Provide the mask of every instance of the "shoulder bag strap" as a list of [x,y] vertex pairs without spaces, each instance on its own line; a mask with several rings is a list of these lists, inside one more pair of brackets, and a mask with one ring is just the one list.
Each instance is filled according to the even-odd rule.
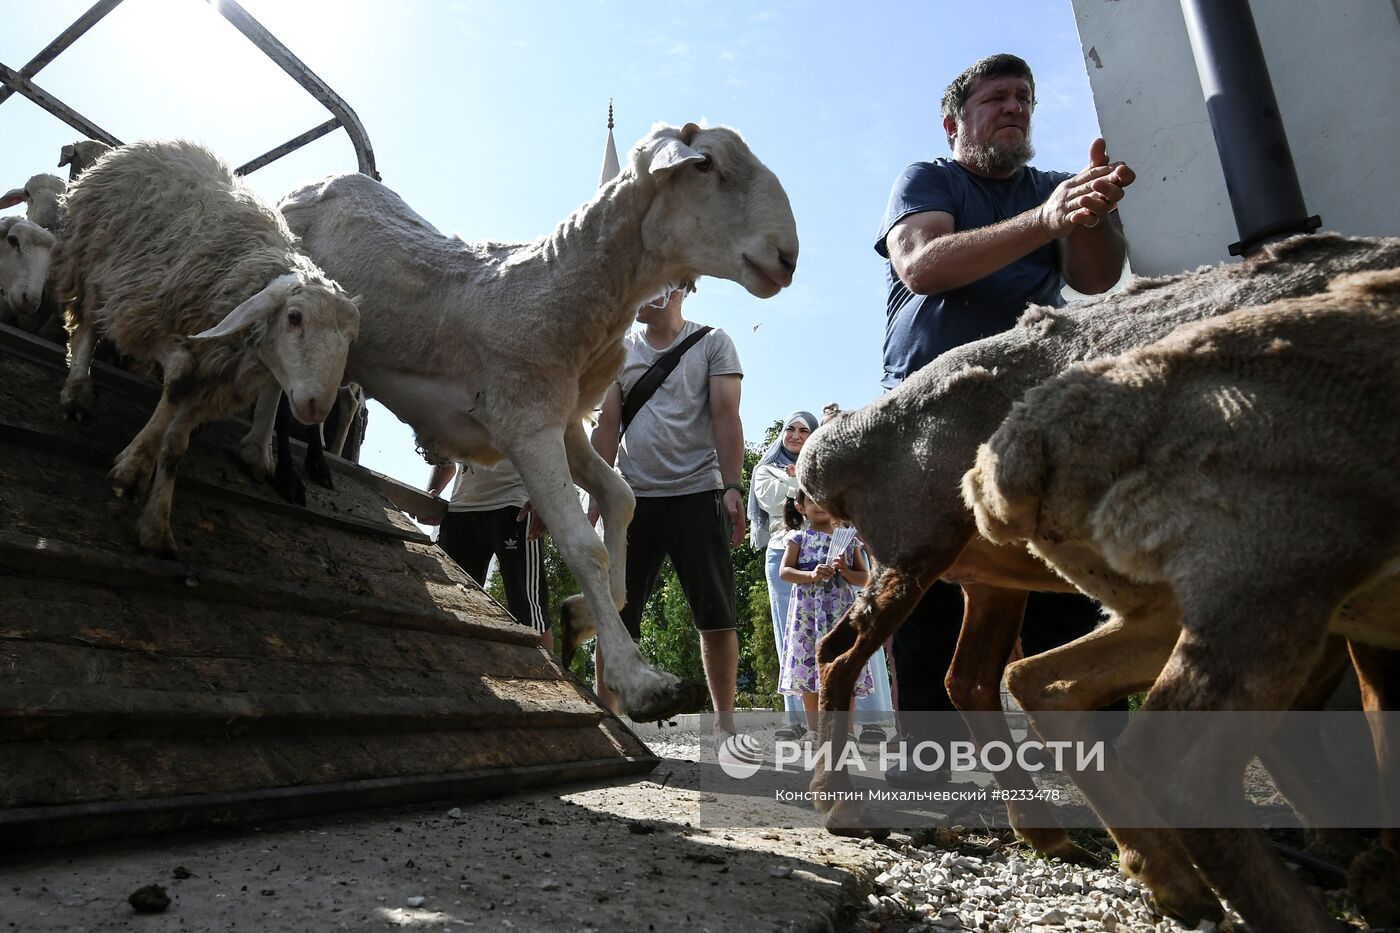
[[684,354],[714,328],[708,325],[700,328],[653,363],[634,385],[623,402],[620,435],[624,433],[633,419],[675,368]]

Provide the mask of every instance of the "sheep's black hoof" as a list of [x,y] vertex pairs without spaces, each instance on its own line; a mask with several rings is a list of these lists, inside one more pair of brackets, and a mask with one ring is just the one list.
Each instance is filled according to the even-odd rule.
[[89,380],[65,385],[61,391],[60,400],[60,408],[68,419],[80,422],[90,420],[95,406],[95,397],[93,385]]
[[295,468],[287,460],[279,458],[276,468],[271,478],[272,483],[280,495],[285,501],[302,506],[306,505],[306,488]]
[[324,488],[334,490],[331,471],[327,462],[323,457],[313,459],[308,456],[305,466],[306,473],[312,481]]
[[627,709],[627,715],[636,722],[653,722],[687,713],[702,711],[709,694],[704,686],[694,682],[680,681],[669,689],[637,707]]

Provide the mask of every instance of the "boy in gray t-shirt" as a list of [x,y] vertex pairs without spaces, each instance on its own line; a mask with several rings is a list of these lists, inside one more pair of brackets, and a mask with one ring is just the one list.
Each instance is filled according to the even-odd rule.
[[[627,533],[626,604],[620,615],[635,640],[640,638],[640,614],[656,583],[663,557],[670,556],[700,634],[703,664],[716,715],[716,749],[742,760],[761,760],[761,749],[751,736],[737,733],[733,715],[738,656],[735,585],[730,549],[742,542],[745,525],[742,476],[744,443],[739,411],[742,371],[732,339],[721,330],[711,330],[688,350],[623,432],[620,419],[626,397],[650,366],[700,328],[681,316],[686,288],[675,287],[637,311],[645,329],[625,336],[626,358],[618,379],[608,391],[592,439],[593,446],[610,465],[614,463],[637,497],[637,508]],[[617,703],[604,684],[601,657],[596,655],[598,696],[613,709]]]

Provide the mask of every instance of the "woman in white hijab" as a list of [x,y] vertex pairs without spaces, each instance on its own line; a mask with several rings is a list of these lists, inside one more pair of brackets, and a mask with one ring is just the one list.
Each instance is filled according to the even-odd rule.
[[[798,487],[794,474],[797,457],[811,432],[817,428],[817,418],[808,411],[796,411],[787,418],[778,436],[756,464],[751,477],[748,516],[750,520],[750,541],[754,548],[764,551],[771,616],[778,658],[782,658],[791,585],[780,580],[778,575],[789,531],[783,521],[785,499],[794,495]],[[787,724],[775,733],[776,739],[799,739],[805,730],[803,709],[799,697],[786,696],[785,701]]]

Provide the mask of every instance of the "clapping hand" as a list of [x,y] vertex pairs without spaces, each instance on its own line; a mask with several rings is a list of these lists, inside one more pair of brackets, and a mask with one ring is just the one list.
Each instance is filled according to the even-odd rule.
[[1091,146],[1088,167],[1060,184],[1040,209],[1040,221],[1048,233],[1056,238],[1070,234],[1080,227],[1095,227],[1117,208],[1117,202],[1123,198],[1125,188],[1135,180],[1135,174],[1124,162],[1108,162],[1105,140],[1098,137]]

